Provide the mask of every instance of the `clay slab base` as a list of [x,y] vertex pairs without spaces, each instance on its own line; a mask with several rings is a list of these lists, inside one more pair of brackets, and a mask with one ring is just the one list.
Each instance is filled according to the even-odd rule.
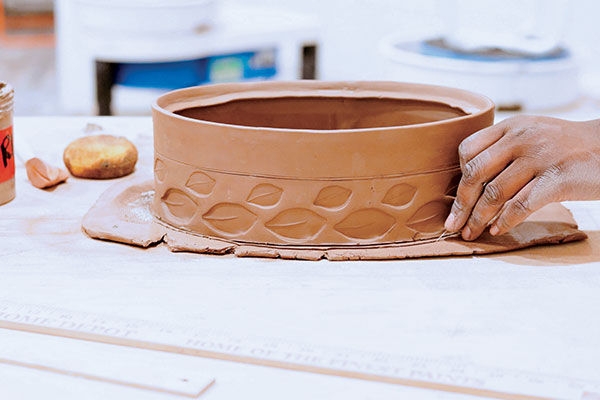
[[234,254],[239,257],[258,257],[315,260],[325,259],[332,260],[385,260],[424,257],[499,253],[544,244],[559,244],[587,239],[587,235],[579,230],[568,209],[559,204],[551,204],[535,213],[523,223],[508,233],[498,237],[492,237],[486,233],[475,242],[467,242],[455,237],[445,238],[439,241],[431,240],[366,246],[278,246],[237,242],[194,234],[165,225],[154,218],[150,211],[154,195],[153,182],[146,180],[135,180],[117,183],[106,191],[84,217],[82,228],[90,237],[145,247],[156,244],[165,243],[171,251],[182,251],[212,254]]

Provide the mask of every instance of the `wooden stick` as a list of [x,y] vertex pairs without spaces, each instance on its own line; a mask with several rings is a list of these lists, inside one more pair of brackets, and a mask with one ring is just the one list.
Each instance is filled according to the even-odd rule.
[[20,367],[58,374],[95,381],[123,386],[134,388],[175,395],[191,398],[198,398],[204,393],[213,385],[215,381],[214,379],[198,393],[194,394],[187,393],[143,384],[128,382],[121,380],[103,377],[80,372],[61,369],[42,365],[3,358],[0,358],[0,363]]

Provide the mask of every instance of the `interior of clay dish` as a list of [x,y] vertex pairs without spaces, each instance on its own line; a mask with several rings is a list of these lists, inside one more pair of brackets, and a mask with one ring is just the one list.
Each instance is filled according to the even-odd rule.
[[355,129],[412,125],[433,122],[467,115],[463,110],[445,104],[411,99],[334,97],[308,97],[281,97],[235,100],[224,103],[183,109],[175,112],[176,114],[199,120],[244,126],[320,130]]

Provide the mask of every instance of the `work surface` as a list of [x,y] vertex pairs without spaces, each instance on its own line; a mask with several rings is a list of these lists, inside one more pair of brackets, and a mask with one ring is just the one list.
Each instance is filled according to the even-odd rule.
[[[67,183],[44,192],[29,185],[22,162],[17,163],[17,199],[0,208],[0,300],[65,308],[72,310],[221,330],[240,337],[258,335],[318,345],[341,347],[441,360],[450,359],[465,360],[486,366],[600,381],[600,205],[596,202],[567,203],[579,225],[590,235],[587,241],[559,246],[542,247],[491,256],[374,262],[311,262],[253,259],[170,252],[164,245],[146,249],[90,239],[80,229],[81,218],[104,190],[116,181],[90,181],[71,177]],[[433,399],[465,398],[458,394],[221,361],[99,344],[0,329],[0,398],[178,399],[182,396],[85,379],[28,367],[25,362],[73,371],[94,369],[95,365],[112,365],[124,382],[134,370],[161,377],[169,373],[196,374],[217,379],[201,398],[211,399],[242,398],[304,399],[309,398],[383,399],[390,398]],[[140,150],[140,160],[131,179],[152,173],[152,130],[150,118],[76,118],[17,118],[15,124],[15,141],[26,140],[37,156],[54,165],[62,165],[62,151],[71,140],[83,135],[88,122],[102,126],[105,132],[130,138]]]

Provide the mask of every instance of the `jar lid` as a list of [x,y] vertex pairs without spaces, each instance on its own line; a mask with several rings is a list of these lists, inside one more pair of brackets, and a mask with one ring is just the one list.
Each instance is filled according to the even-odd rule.
[[0,81],[0,111],[7,111],[12,109],[14,93],[13,86],[8,83]]

